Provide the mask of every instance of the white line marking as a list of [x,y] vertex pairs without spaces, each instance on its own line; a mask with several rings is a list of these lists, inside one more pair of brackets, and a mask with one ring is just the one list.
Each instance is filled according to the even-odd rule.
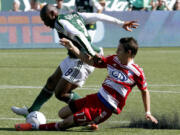
[[[6,121],[10,120],[15,121],[25,121],[25,118],[12,118],[4,117],[0,117],[0,120],[5,120]],[[116,123],[127,124],[131,122],[129,121],[107,121],[107,123]],[[63,120],[59,118],[58,118],[56,119],[47,119],[47,121],[52,121],[55,122]]]
[[7,56],[12,55],[53,55],[58,54],[59,56],[59,54],[63,55],[68,53],[64,51],[60,51],[58,52],[0,52],[0,55],[9,55]]
[[[44,87],[40,86],[25,86],[9,85],[0,85],[0,89],[10,90],[11,89],[41,89]],[[149,89],[150,92],[157,93],[169,93],[180,94],[180,91],[176,90],[175,91],[169,90],[155,90]],[[85,86],[81,88],[77,88],[80,90],[89,90],[98,91],[101,86]],[[179,87],[180,85],[173,84],[171,85],[167,85],[170,87]],[[134,92],[138,92],[140,90],[135,90],[137,89],[133,90]],[[153,85],[155,86],[151,85],[151,87],[158,86],[158,85]],[[159,85],[160,87],[162,87],[160,86],[164,87],[164,85]],[[165,86],[167,86],[166,84]]]
[[[9,89],[19,88],[22,89],[20,88],[25,89],[28,88],[26,89],[37,88],[42,88],[42,86],[30,86],[16,85],[0,85],[0,89]],[[180,85],[180,84],[155,84],[151,85],[147,85],[150,87],[179,87]],[[88,85],[84,86],[81,88],[78,89],[92,88],[100,88],[101,86],[102,85],[97,86],[99,85]]]
[[33,89],[37,88],[41,89],[43,87],[41,86],[24,86],[10,85],[0,85],[0,89]]
[[4,117],[0,118],[0,120],[12,120],[23,121],[26,119],[24,118],[9,118]]
[[179,87],[180,85],[180,84],[151,84],[153,85],[149,85],[147,86],[160,87]]
[[[21,121],[25,121],[25,118],[12,118],[4,117],[0,117],[0,120],[8,120]],[[60,119],[46,119],[49,121],[60,121],[62,119],[58,118]]]
[[[180,91],[171,91],[165,90],[167,91],[157,90],[149,90],[150,92],[155,93],[162,93],[175,94],[180,94]],[[140,90],[135,90],[135,92],[139,91]]]

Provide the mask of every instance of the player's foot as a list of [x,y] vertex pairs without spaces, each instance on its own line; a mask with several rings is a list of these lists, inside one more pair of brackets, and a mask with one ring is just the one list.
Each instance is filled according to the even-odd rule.
[[32,124],[28,123],[22,123],[20,124],[15,124],[15,129],[18,131],[28,131],[33,130],[33,128]]
[[98,125],[93,123],[94,124],[89,124],[88,127],[88,129],[93,130],[98,130]]
[[25,117],[29,114],[28,109],[27,107],[20,108],[15,106],[13,106],[12,105],[11,110],[18,115],[21,115]]

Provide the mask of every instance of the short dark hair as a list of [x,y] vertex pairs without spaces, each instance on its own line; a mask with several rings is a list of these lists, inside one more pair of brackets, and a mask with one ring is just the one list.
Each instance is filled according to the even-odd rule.
[[119,41],[120,44],[122,44],[125,51],[126,52],[128,52],[130,50],[133,58],[134,56],[135,58],[136,53],[137,55],[138,48],[138,44],[136,40],[132,37],[123,37],[125,38],[121,38]]
[[47,4],[44,6],[43,7],[40,11],[40,16],[43,21],[45,21],[47,17],[46,10],[47,12],[48,4]]
[[54,28],[54,26],[56,18],[52,19],[50,17],[48,13],[48,10],[50,13],[51,9],[53,13],[53,10],[57,10],[58,9],[54,6],[50,4],[46,4],[41,10],[40,12],[40,16],[45,25],[50,27],[53,28]]

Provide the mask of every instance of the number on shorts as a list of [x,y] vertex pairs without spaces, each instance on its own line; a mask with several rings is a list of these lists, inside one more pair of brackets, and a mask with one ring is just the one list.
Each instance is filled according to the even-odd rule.
[[65,76],[67,76],[72,73],[73,69],[71,68],[70,68],[66,71]]

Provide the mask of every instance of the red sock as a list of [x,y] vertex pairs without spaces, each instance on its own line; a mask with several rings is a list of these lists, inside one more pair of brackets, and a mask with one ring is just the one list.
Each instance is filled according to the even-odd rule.
[[54,131],[58,130],[56,126],[56,123],[48,123],[46,124],[42,124],[39,126],[39,130],[45,130]]

